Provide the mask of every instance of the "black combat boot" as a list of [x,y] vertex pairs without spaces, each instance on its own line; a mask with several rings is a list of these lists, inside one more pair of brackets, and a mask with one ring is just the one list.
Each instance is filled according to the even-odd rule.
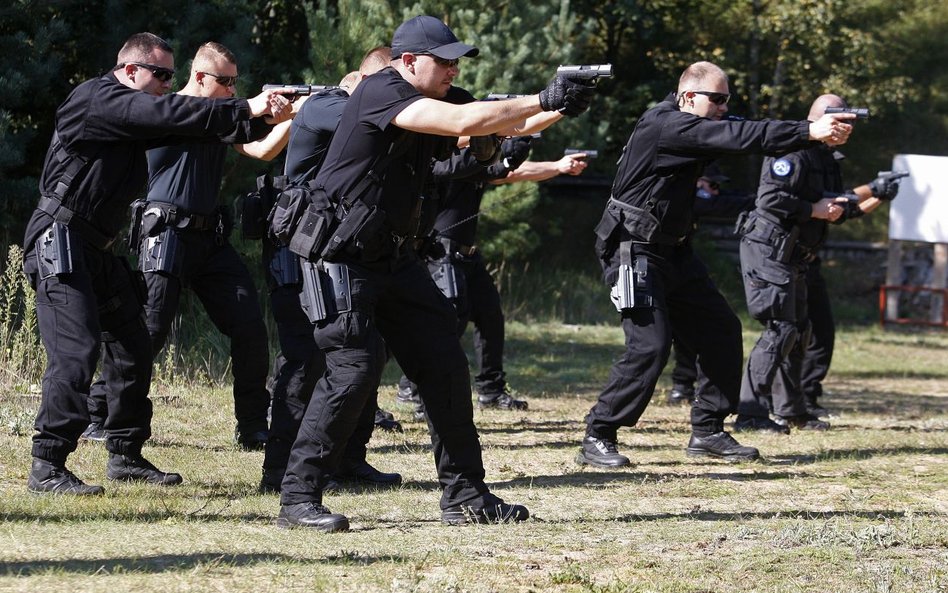
[[498,497],[489,494],[490,502],[476,508],[472,505],[461,504],[448,507],[442,511],[442,523],[453,525],[461,525],[469,523],[490,524],[522,522],[529,518],[529,510],[523,505],[505,503]]
[[106,473],[108,479],[118,481],[133,481],[166,486],[178,485],[183,481],[180,474],[160,471],[150,462],[140,454],[123,454],[110,453]]
[[575,459],[578,464],[583,465],[590,465],[607,468],[616,468],[630,465],[630,460],[625,456],[618,453],[616,441],[612,439],[602,439],[591,436],[586,436],[583,440],[581,450]]
[[674,385],[667,396],[667,403],[674,405],[690,405],[695,397],[695,388],[684,385]]
[[318,503],[312,502],[306,502],[298,504],[282,505],[276,522],[277,526],[283,528],[288,528],[297,526],[310,528],[326,532],[348,531],[349,527],[349,521],[344,515],[331,513],[329,509]]
[[690,457],[714,457],[732,461],[751,461],[759,458],[759,451],[755,448],[740,445],[729,433],[723,431],[703,436],[693,433],[686,450],[686,454]]
[[246,451],[260,451],[264,450],[269,435],[267,430],[258,430],[256,431],[244,429],[240,426],[236,425],[234,438],[236,444],[242,449]]
[[388,488],[400,486],[403,477],[397,473],[388,473],[382,472],[372,466],[366,460],[351,460],[343,459],[340,465],[338,472],[334,473],[332,477],[341,481],[350,481],[381,488]]
[[107,434],[101,423],[93,421],[87,427],[80,436],[81,439],[98,442],[104,442],[107,438]]
[[812,431],[824,431],[830,429],[830,424],[814,415],[808,413],[796,416],[776,417],[775,422],[789,429],[792,428],[799,430]]
[[497,393],[482,394],[478,395],[478,406],[482,409],[488,409],[492,408],[504,410],[528,410],[528,405],[527,401],[515,399],[506,389],[501,392]]
[[790,429],[773,421],[769,418],[743,415],[738,415],[734,423],[733,430],[736,432],[762,432],[786,435],[790,434]]
[[412,386],[403,386],[399,385],[397,389],[396,398],[396,402],[406,404],[416,404],[422,402],[416,389]]
[[391,432],[403,432],[403,428],[400,422],[395,419],[393,414],[378,407],[375,412],[374,425],[380,429]]
[[27,486],[29,491],[35,493],[43,493],[66,494],[85,496],[92,495],[100,495],[104,493],[104,487],[96,485],[87,485],[66,468],[64,463],[47,461],[42,459],[34,458],[32,464]]

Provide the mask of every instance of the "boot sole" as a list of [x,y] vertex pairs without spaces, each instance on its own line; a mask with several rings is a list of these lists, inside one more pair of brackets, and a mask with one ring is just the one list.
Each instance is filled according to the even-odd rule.
[[591,459],[587,457],[581,452],[575,457],[575,462],[580,465],[588,465],[608,469],[615,469],[632,466],[631,461],[627,461],[619,464],[605,464]]
[[106,475],[107,479],[117,482],[122,482],[137,483],[135,482],[150,484],[160,486],[172,486],[179,485],[183,482],[183,478],[178,475],[176,479],[172,479],[168,481],[156,480],[152,480],[144,477],[130,476],[120,476],[114,477]]
[[731,462],[755,461],[760,458],[759,452],[755,455],[728,455],[711,452],[703,449],[686,448],[686,455],[691,458],[711,458],[720,459]]

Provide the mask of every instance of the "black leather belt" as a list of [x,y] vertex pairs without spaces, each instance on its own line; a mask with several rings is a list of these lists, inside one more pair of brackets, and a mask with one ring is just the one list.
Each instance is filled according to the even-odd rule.
[[37,209],[49,215],[56,221],[74,230],[84,239],[100,250],[105,251],[115,242],[116,236],[109,237],[94,227],[87,221],[78,216],[71,210],[67,208],[57,199],[44,196],[39,199]]

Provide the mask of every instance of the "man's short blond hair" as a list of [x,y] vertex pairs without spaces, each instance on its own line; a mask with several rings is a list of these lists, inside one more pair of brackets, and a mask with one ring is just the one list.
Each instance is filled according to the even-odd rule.
[[199,47],[192,62],[191,68],[192,74],[197,71],[203,71],[211,68],[222,59],[228,63],[236,65],[236,56],[227,48],[221,44],[213,41],[205,43]]
[[678,88],[678,94],[680,95],[686,91],[701,90],[701,85],[711,79],[722,79],[727,82],[728,78],[725,72],[718,66],[710,62],[705,61],[701,61],[692,64],[686,68],[679,79]]

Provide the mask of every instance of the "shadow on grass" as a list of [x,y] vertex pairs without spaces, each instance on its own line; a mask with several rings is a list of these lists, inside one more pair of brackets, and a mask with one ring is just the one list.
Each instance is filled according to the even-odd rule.
[[799,509],[790,509],[783,511],[753,512],[726,512],[704,511],[697,509],[678,513],[635,513],[612,517],[602,517],[594,519],[579,519],[545,520],[541,518],[533,518],[538,522],[551,524],[598,523],[609,521],[633,523],[642,522],[672,520],[687,520],[725,522],[774,519],[799,519],[813,521],[823,521],[835,518],[889,519],[902,519],[910,517],[942,517],[941,513],[930,511],[875,510],[865,511],[814,511]]
[[[246,554],[200,553],[198,554],[166,554],[152,556],[80,560],[76,559],[58,560],[39,560],[15,562],[0,562],[0,575],[24,577],[47,573],[104,576],[115,574],[153,574],[193,570],[197,568],[226,566],[239,567],[270,563],[291,563],[299,561],[294,556],[280,554]],[[404,562],[406,558],[398,556],[369,556],[343,552],[319,558],[320,563],[343,565],[366,566],[381,562]]]
[[[704,472],[673,473],[603,470],[605,471],[583,471],[560,475],[546,475],[524,476],[501,482],[491,482],[491,488],[546,487],[550,488],[567,487],[585,488],[627,483],[639,484],[658,483],[668,483],[676,481],[690,481],[703,479],[742,482],[807,478],[820,479],[820,474],[805,472],[782,472],[756,471],[752,473]],[[683,465],[676,463],[668,463],[668,465]]]
[[799,464],[809,464],[824,461],[849,460],[863,460],[881,456],[912,455],[948,455],[948,448],[942,447],[930,447],[903,446],[899,447],[872,449],[857,448],[835,449],[822,450],[812,454],[780,455],[769,457],[768,462],[776,465]]
[[[945,414],[948,407],[948,398],[944,397],[902,393],[895,391],[869,390],[849,390],[835,389],[831,395],[820,402],[824,405],[834,411],[853,413],[889,415],[900,417],[927,417],[939,414]],[[886,374],[879,377],[885,378]]]

